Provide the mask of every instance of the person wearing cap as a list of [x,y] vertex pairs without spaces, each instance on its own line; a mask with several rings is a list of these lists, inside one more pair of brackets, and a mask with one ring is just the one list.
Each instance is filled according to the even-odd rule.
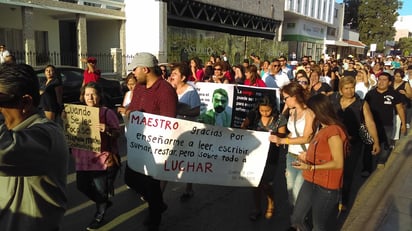
[[[161,77],[161,71],[159,67],[157,58],[152,54],[145,52],[135,54],[132,61],[128,66],[128,70],[132,71],[137,80],[137,84],[134,89],[132,99],[126,111],[127,118],[132,111],[139,111],[169,117],[176,117],[177,113],[177,107],[178,99],[176,91],[168,82]],[[163,198],[159,179],[155,179],[151,176],[135,171],[132,166],[127,165],[125,172],[125,183],[132,189],[141,195],[148,202],[149,210],[149,214],[144,223],[150,231],[157,231],[161,222],[162,213],[167,209],[167,205],[163,202]]]
[[59,125],[52,121],[48,120],[38,108],[40,99],[38,79],[32,67],[25,64],[3,64],[0,68],[0,112],[4,117],[5,121],[0,126],[0,230],[20,231],[35,230],[58,230],[67,206],[66,187],[66,180],[68,172],[68,160],[69,154],[63,131]]
[[5,58],[11,55],[10,54],[8,50],[6,50],[6,46],[3,44],[1,44],[0,47],[0,64],[1,64],[5,63],[7,59]]
[[87,59],[83,59],[80,61],[88,63],[87,64],[87,66],[84,72],[84,77],[82,85],[82,87],[89,83],[90,82],[98,82],[101,76],[101,71],[96,67],[97,59],[94,57],[88,57]]

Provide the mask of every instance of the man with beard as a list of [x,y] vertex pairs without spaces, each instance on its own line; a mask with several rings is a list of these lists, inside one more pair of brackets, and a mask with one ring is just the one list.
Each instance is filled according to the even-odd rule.
[[228,93],[223,89],[221,88],[214,90],[212,99],[213,109],[211,109],[201,114],[199,118],[199,122],[214,125],[226,127],[230,127],[231,123],[231,113],[229,110],[225,110],[228,104],[229,97],[228,99]]
[[[126,111],[127,118],[132,111],[137,111],[170,117],[176,117],[176,111],[178,99],[175,89],[166,80],[161,77],[161,70],[158,64],[158,60],[152,53],[142,52],[135,55],[132,61],[128,66],[128,70],[132,70],[137,80],[137,84],[134,89],[132,99]],[[161,221],[162,213],[167,209],[167,205],[164,203],[161,189],[160,180],[156,179],[151,176],[138,172],[128,163],[125,170],[125,183],[132,189],[141,195],[148,203],[148,208],[149,212],[148,217],[143,221],[148,231],[158,231]]]

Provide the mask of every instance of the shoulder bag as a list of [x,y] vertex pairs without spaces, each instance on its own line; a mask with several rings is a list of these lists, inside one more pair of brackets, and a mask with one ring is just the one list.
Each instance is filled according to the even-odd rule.
[[358,132],[360,137],[360,138],[364,144],[370,145],[374,143],[374,141],[367,129],[366,124],[365,126],[365,121],[363,111],[363,107],[364,101],[363,101],[360,108],[360,124]]

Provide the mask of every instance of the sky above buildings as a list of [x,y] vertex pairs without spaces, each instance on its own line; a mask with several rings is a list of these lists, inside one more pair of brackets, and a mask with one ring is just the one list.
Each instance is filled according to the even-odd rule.
[[[412,15],[412,0],[403,0],[403,5],[402,9],[398,10],[400,11],[398,12],[400,16],[407,16]],[[342,3],[344,1],[342,0],[337,0],[338,3]]]
[[401,16],[408,16],[412,15],[412,1],[410,0],[403,0],[403,6],[401,10],[399,10],[400,17]]

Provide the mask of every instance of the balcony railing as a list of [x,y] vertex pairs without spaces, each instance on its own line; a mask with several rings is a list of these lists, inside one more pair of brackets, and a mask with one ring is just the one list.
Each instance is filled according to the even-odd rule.
[[[50,64],[58,66],[62,65],[73,66],[79,66],[80,60],[82,58],[91,56],[96,57],[97,61],[97,65],[100,70],[105,73],[119,72],[121,73],[123,68],[126,66],[121,63],[114,63],[116,59],[120,61],[117,62],[121,62],[121,60],[130,60],[132,57],[126,56],[118,58],[114,56],[117,54],[105,53],[83,54],[68,53],[48,52],[44,53],[40,52],[30,52],[19,51],[10,53],[16,58],[16,63],[26,63],[33,66],[42,66]],[[115,65],[119,65],[120,69],[116,68]]]
[[96,7],[104,9],[116,10],[120,11],[124,11],[124,9],[125,5],[123,0],[116,1],[106,0],[54,0],[57,1],[72,3],[79,5],[89,6]]

